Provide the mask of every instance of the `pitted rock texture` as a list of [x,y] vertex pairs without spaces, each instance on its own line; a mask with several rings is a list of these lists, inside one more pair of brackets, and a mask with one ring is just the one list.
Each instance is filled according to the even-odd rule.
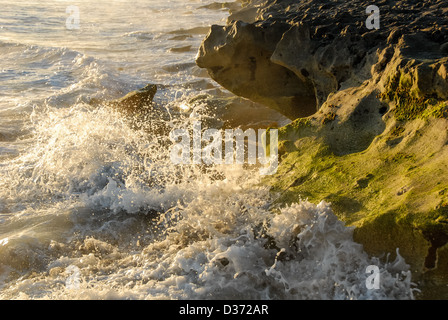
[[[413,66],[405,72],[413,74],[411,81],[417,95],[432,95],[436,98],[446,99],[447,80],[446,76],[448,48],[448,2],[443,0],[433,1],[406,0],[390,1],[374,1],[380,12],[380,29],[368,29],[366,21],[371,13],[365,11],[371,3],[366,1],[324,0],[270,0],[264,1],[253,1],[230,16],[227,26],[213,26],[199,50],[196,63],[201,67],[206,68],[213,79],[231,92],[273,108],[291,119],[309,116],[315,113],[327,99],[330,94],[336,92],[345,85],[358,85],[371,78],[390,62],[396,48],[400,48],[400,58],[407,61],[414,60]],[[370,70],[374,64],[381,69]],[[382,58],[381,64],[376,63]]]

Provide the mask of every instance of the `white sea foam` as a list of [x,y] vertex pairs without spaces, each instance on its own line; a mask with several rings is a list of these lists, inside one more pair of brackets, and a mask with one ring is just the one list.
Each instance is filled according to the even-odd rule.
[[[1,293],[3,298],[69,298],[197,299],[412,299],[412,286],[409,269],[399,256],[395,262],[384,263],[368,257],[360,245],[352,240],[352,231],[336,218],[328,204],[322,203],[315,205],[305,201],[283,208],[272,208],[272,195],[264,187],[256,187],[259,177],[238,166],[223,167],[218,180],[215,172],[207,173],[193,166],[180,171],[169,160],[169,148],[161,149],[151,138],[129,128],[119,115],[104,109],[91,109],[87,106],[77,105],[70,109],[53,109],[36,122],[37,144],[22,157],[17,158],[8,169],[10,180],[3,180],[2,190],[8,190],[10,199],[24,199],[21,210],[11,200],[7,204],[21,223],[9,221],[10,241],[0,248],[0,254],[8,270],[32,270],[37,273],[10,281]],[[381,288],[370,291],[366,286],[366,267],[375,264],[380,268]],[[80,271],[76,289],[66,286],[65,281],[70,275],[67,270],[75,265]]]

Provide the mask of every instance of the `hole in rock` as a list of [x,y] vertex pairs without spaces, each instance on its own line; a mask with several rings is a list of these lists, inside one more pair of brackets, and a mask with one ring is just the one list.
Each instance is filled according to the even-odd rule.
[[448,235],[442,232],[433,232],[428,234],[426,234],[426,238],[430,241],[431,245],[432,246],[428,249],[428,253],[425,259],[425,268],[430,269],[434,269],[437,265],[437,250],[448,242]]

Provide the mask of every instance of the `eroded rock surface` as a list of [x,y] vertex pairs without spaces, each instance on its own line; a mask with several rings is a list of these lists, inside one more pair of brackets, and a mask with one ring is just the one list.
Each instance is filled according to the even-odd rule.
[[140,113],[144,113],[148,112],[147,110],[151,107],[153,99],[157,91],[157,86],[153,84],[149,84],[144,87],[134,91],[128,93],[124,96],[118,99],[106,101],[102,101],[97,99],[92,99],[89,104],[96,105],[103,104],[115,109],[128,115],[132,115]]
[[238,95],[266,105],[278,111],[292,119],[314,113],[316,109],[316,101],[312,83],[306,78],[300,78],[291,70],[271,61],[272,53],[275,49],[275,45],[280,39],[283,33],[288,30],[289,25],[284,23],[274,23],[262,26],[237,21],[226,27],[213,26],[209,37],[204,41],[197,59],[197,64],[201,67],[206,67],[211,77],[228,90]]
[[[213,26],[198,52],[197,65],[207,69],[211,77],[230,91],[276,110],[295,121],[279,130],[279,153],[281,157],[278,173],[265,181],[279,195],[278,204],[293,203],[305,198],[315,202],[328,201],[339,218],[355,228],[354,235],[368,253],[380,257],[395,256],[397,248],[411,268],[414,279],[421,291],[419,298],[448,299],[448,117],[448,1],[384,0],[376,2],[332,0],[262,0],[249,2],[242,13],[233,12],[226,26]],[[380,29],[368,29],[366,8],[372,4],[378,6],[380,13]]]
[[[375,61],[372,57],[379,58],[379,52],[387,48],[393,48],[401,44],[401,57],[412,59],[431,59],[435,61],[445,56],[448,49],[447,17],[448,5],[447,1],[375,1],[380,11],[380,29],[369,29],[365,23],[369,15],[366,10],[371,3],[365,1],[321,0],[306,1],[288,0],[255,1],[231,15],[227,26],[213,26],[198,52],[197,64],[209,71],[210,76],[224,87],[236,94],[266,105],[282,113],[291,119],[308,116],[315,113],[327,99],[330,94],[336,92],[345,84],[360,84],[372,76],[369,69]],[[446,66],[443,61],[438,69],[419,68],[419,87],[425,94],[429,93],[427,88],[434,88],[436,94],[443,96],[446,89]],[[388,49],[388,55],[384,56],[382,66],[386,65],[394,50]],[[441,75],[436,79],[431,79],[432,71]]]

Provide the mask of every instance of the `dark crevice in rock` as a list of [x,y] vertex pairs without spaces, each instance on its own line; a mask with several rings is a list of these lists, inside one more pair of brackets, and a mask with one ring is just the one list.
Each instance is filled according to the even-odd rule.
[[448,243],[448,235],[443,232],[439,231],[437,232],[428,232],[424,233],[425,236],[431,244],[431,245],[428,250],[428,253],[425,259],[425,263],[424,265],[426,269],[433,269],[437,267],[437,250],[441,247]]
[[382,115],[386,114],[388,110],[388,106],[382,106],[381,108],[380,106],[379,113]]

